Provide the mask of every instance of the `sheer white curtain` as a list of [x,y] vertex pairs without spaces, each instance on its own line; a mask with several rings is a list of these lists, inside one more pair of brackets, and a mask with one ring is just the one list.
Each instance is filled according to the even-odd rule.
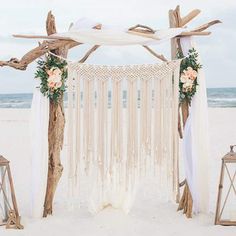
[[31,108],[30,130],[31,132],[31,167],[31,213],[32,217],[42,217],[43,211],[44,199],[46,191],[47,180],[48,164],[48,134],[49,112],[49,99],[40,92],[39,88],[35,88]]
[[[202,212],[208,212],[209,198],[209,167],[208,163],[209,159],[209,144],[208,121],[207,99],[206,88],[206,83],[204,74],[201,68],[198,75],[198,84],[197,91],[193,98],[190,108],[190,113],[188,118],[186,124],[184,131],[183,146],[183,156],[185,168],[186,177],[193,199],[193,209],[195,213]],[[194,47],[197,51],[196,45],[192,37],[185,37],[181,39],[181,44],[184,55],[187,55],[189,49]],[[198,59],[201,64],[200,56]]]

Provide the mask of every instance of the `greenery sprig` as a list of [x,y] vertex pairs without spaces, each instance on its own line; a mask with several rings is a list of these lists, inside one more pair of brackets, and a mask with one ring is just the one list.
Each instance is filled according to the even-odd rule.
[[182,62],[181,60],[180,70],[179,91],[179,98],[181,104],[185,101],[187,101],[191,105],[191,101],[197,90],[198,83],[197,79],[199,70],[202,66],[198,61],[198,55],[197,51],[193,48],[188,51],[188,55],[184,59],[184,57],[183,53],[179,51],[177,55],[178,58],[183,58]]
[[37,70],[35,74],[35,78],[39,78],[41,81],[40,86],[40,90],[43,95],[48,97],[51,101],[58,102],[59,99],[63,94],[66,90],[66,86],[65,84],[67,77],[67,62],[50,54],[46,54],[45,59],[41,58],[37,61]]

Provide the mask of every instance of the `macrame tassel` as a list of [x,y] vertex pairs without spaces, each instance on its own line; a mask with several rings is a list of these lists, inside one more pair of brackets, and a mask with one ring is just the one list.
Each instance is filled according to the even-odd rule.
[[88,81],[87,79],[83,79],[83,153],[84,163],[85,173],[88,174],[88,168],[87,164],[88,160],[87,152],[88,142]]
[[83,108],[84,112],[83,116],[84,132],[84,140],[83,138],[84,147],[83,152],[84,150],[85,165],[85,169],[86,173],[88,173],[90,165],[94,158],[93,156],[94,154],[94,139],[93,141],[94,136],[93,132],[94,132],[94,86],[94,80],[92,80],[84,79],[84,104]]
[[160,80],[159,78],[155,78],[154,81],[154,116],[153,121],[154,119],[153,140],[154,138],[153,147],[154,163],[155,173],[158,173],[159,169],[157,168],[160,167],[161,161],[161,141],[160,136],[161,124],[161,120],[160,116],[161,112],[161,95]]
[[141,165],[143,166],[144,170],[144,174],[145,176],[146,172],[148,161],[148,155],[150,158],[151,152],[151,133],[152,105],[152,92],[151,79],[141,79],[141,86],[140,90],[141,96],[141,119],[140,123],[141,135]]
[[164,133],[166,138],[165,141],[166,169],[166,185],[168,192],[167,191],[167,196],[168,200],[171,200],[173,195],[173,144],[173,130],[172,123],[173,125],[172,119],[173,121],[172,104],[172,72],[171,70],[167,73],[166,77],[165,82],[166,91],[165,89],[165,100],[166,100],[165,104],[166,104],[164,113],[166,117],[165,118],[165,126],[164,124],[165,129]]
[[98,178],[101,178],[103,183],[104,175],[104,158],[105,154],[104,147],[105,149],[104,142],[104,108],[103,110],[104,102],[104,90],[103,81],[100,79],[98,79],[97,101],[97,117],[98,115],[97,124],[98,128],[97,137],[97,159],[98,165],[100,172],[100,177]]
[[74,125],[73,106],[73,93],[74,93],[73,89],[74,71],[71,65],[69,63],[68,68],[68,113],[70,114],[68,117],[68,129],[67,127],[68,135],[68,152],[68,166],[69,164],[68,173],[68,189],[69,197],[72,197],[74,192],[74,152],[73,154],[74,148],[74,144],[73,135],[74,137],[73,129]]
[[159,138],[159,142],[158,142],[160,146],[159,145],[158,156],[159,156],[158,161],[158,178],[160,189],[162,189],[161,193],[162,197],[165,197],[165,192],[164,194],[163,189],[165,189],[164,177],[165,173],[165,167],[164,169],[165,162],[165,158],[164,147],[165,143],[164,136],[164,123],[165,113],[164,115],[165,109],[165,100],[164,96],[165,82],[165,78],[160,78],[160,107],[159,111],[160,111],[159,117],[160,121]]
[[80,174],[80,155],[81,157],[80,140],[81,129],[80,118],[81,114],[80,111],[81,107],[80,86],[80,79],[78,73],[76,74],[75,89],[75,122],[76,128],[75,141],[76,145],[75,156],[75,184],[79,189],[78,182],[78,178]]
[[147,85],[146,90],[147,88],[146,97],[147,95],[146,102],[147,110],[146,119],[147,123],[146,128],[147,126],[146,141],[146,148],[147,162],[148,168],[150,171],[151,165],[151,157],[152,151],[151,153],[152,139],[152,91],[152,79],[150,78],[146,81]]
[[123,141],[122,128],[123,130],[122,123],[123,125],[122,118],[122,82],[123,81],[118,78],[112,78],[112,109],[111,113],[112,113],[111,135],[111,150],[110,148],[111,155],[110,168],[111,180],[113,187],[114,191],[117,192],[120,185],[121,178],[122,172],[122,147]]
[[135,170],[137,166],[136,159],[138,155],[138,150],[137,129],[137,80],[132,78],[133,79],[128,78],[127,81],[128,90],[127,99],[128,106],[127,109],[128,116],[127,129],[128,134],[127,135],[127,147],[126,176],[126,186],[132,186],[134,185],[135,177]]
[[89,89],[88,87],[89,93],[88,97],[89,101],[89,111],[88,109],[89,114],[88,119],[89,123],[88,132],[89,130],[88,141],[88,154],[90,158],[89,163],[90,164],[95,162],[94,141],[94,128],[95,104],[94,97],[95,99],[94,90],[94,82],[95,82],[94,78],[90,79],[89,80]]

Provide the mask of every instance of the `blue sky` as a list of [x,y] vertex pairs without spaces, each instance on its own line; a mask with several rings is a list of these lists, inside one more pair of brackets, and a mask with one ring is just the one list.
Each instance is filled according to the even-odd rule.
[[[48,10],[52,10],[56,18],[58,32],[66,31],[71,23],[82,17],[86,17],[91,18],[105,24],[118,25],[126,27],[132,26],[138,23],[148,25],[156,29],[168,27],[168,10],[180,4],[183,15],[187,13],[194,8],[198,8],[202,10],[201,14],[189,25],[189,28],[203,24],[211,20],[220,19],[224,23],[210,28],[212,35],[205,37],[197,37],[196,39],[204,68],[208,87],[236,87],[236,77],[235,75],[236,61],[235,57],[236,53],[235,41],[236,43],[236,0],[230,0],[221,1],[213,0],[184,1],[166,0],[121,0],[117,1],[109,0],[37,0],[0,0],[1,5],[0,10],[0,60],[6,60],[12,57],[20,58],[26,52],[37,45],[37,40],[15,39],[11,35],[16,33],[29,34],[45,34],[45,21]],[[136,46],[129,47],[104,47],[98,50],[88,61],[90,63],[104,64],[149,63],[155,63],[157,60],[147,53],[143,48]],[[34,77],[35,67],[35,62],[28,67],[27,71],[19,71],[9,68],[0,68],[0,93],[32,92],[35,81]],[[72,50],[68,56],[72,60],[79,60],[89,46],[85,45]],[[169,58],[170,53],[169,48],[169,41],[162,45],[158,45],[154,47],[157,52],[162,53]]]

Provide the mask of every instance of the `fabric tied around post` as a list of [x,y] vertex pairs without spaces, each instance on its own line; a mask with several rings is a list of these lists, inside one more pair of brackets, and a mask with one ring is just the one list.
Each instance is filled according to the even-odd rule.
[[[204,213],[208,213],[209,202],[209,171],[208,167],[209,155],[209,145],[208,122],[207,97],[206,92],[206,83],[204,74],[202,69],[200,69],[197,78],[198,82],[197,91],[192,100],[191,105],[189,109],[189,116],[186,122],[183,137],[182,147],[183,151],[183,156],[186,178],[192,196],[193,202],[193,212],[196,213],[202,212]],[[192,37],[183,37],[180,41],[183,52],[186,57],[189,49],[196,48],[196,46]],[[200,57],[198,59],[200,62]]]

